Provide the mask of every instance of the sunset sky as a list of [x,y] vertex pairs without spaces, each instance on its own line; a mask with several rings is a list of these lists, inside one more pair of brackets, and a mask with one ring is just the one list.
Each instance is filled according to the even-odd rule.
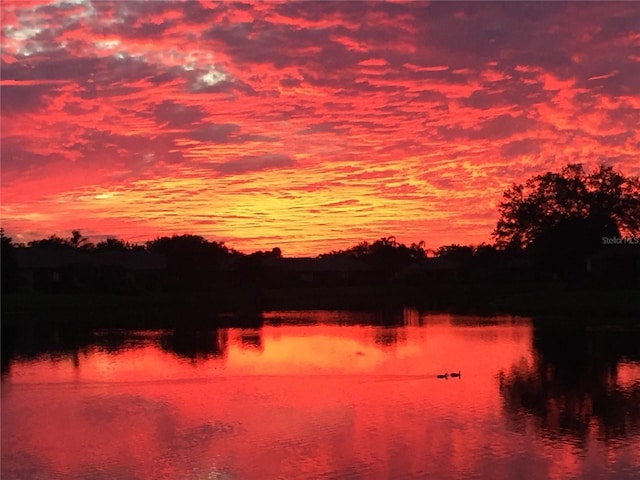
[[1,1],[1,214],[4,231],[19,242],[79,230],[96,241],[110,235],[139,243],[159,235],[194,233],[245,252],[279,246],[285,255],[313,255],[392,235],[405,244],[425,240],[427,247],[490,241],[502,192],[513,183],[575,161],[591,168],[603,161],[630,175],[640,175],[640,2],[367,3],[353,2],[228,3],[160,1],[141,2],[72,0],[37,2]]

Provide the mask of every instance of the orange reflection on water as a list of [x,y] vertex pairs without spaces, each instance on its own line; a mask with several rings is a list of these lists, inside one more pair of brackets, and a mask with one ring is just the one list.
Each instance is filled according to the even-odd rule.
[[[374,326],[355,316],[337,325],[334,312],[292,314],[294,318],[274,314],[260,330],[224,329],[198,342],[199,349],[190,357],[182,341],[159,331],[137,346],[108,353],[93,346],[78,354],[75,364],[71,359],[16,362],[2,385],[2,478],[39,477],[182,478],[300,478],[361,476],[367,478],[465,478],[473,474],[482,478],[511,479],[519,472],[521,478],[564,478],[606,467],[607,462],[622,462],[640,469],[640,459],[628,452],[639,443],[637,439],[619,449],[608,449],[599,438],[596,425],[585,448],[559,437],[553,442],[540,434],[541,422],[531,415],[524,415],[513,429],[504,413],[510,407],[501,394],[503,373],[518,364],[527,373],[536,362],[532,349],[532,323],[523,320],[495,319],[490,324],[477,317],[432,316],[420,317],[409,311],[410,326]],[[461,370],[462,378],[437,379],[436,374]]]

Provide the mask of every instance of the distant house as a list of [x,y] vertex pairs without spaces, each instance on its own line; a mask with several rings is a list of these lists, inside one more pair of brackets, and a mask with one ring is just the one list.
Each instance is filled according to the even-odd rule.
[[596,253],[586,256],[584,260],[584,266],[586,277],[589,282],[598,286],[606,286],[626,288],[640,287],[640,244],[630,244],[626,245],[616,245],[605,248]]
[[536,267],[534,262],[532,259],[525,256],[511,256],[497,262],[495,266],[490,267],[493,273],[493,279],[501,281],[526,281],[535,279],[536,271]]
[[443,257],[436,257],[434,258],[427,258],[418,263],[409,266],[403,273],[404,280],[410,283],[421,283],[437,281],[453,281],[458,280],[463,269],[463,265],[460,261]]
[[280,286],[330,286],[352,284],[360,284],[366,282],[371,273],[371,268],[366,264],[356,259],[346,255],[333,255],[316,258],[303,257],[291,258],[270,258],[265,260],[263,266],[266,279],[272,284]]
[[164,258],[145,251],[131,251],[113,252],[85,251],[63,248],[34,248],[16,248],[15,255],[19,273],[19,289],[23,291],[62,292],[95,291],[117,291],[142,289],[152,287],[157,278],[159,271],[165,268]]
[[92,267],[90,258],[85,253],[73,249],[61,248],[37,248],[19,248],[15,250],[15,257],[18,270],[18,281],[19,289],[23,291],[37,291],[52,292],[71,291],[79,288],[86,277],[90,275]]
[[159,273],[166,269],[166,259],[161,255],[142,250],[134,250],[132,251],[93,252],[93,262],[99,273],[99,284],[102,290],[111,291],[125,291],[130,292],[142,290],[156,290],[159,285]]

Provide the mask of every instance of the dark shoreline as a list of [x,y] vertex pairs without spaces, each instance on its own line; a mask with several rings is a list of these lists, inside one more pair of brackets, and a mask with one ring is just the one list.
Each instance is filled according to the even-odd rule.
[[511,321],[530,320],[536,329],[559,333],[561,338],[590,330],[603,331],[640,332],[640,292],[633,290],[607,292],[582,290],[567,291],[549,285],[535,289],[507,291],[476,287],[444,288],[427,296],[422,288],[411,290],[389,287],[294,288],[266,289],[252,292],[228,289],[210,293],[148,293],[136,295],[91,294],[6,294],[2,296],[1,337],[2,375],[8,372],[14,357],[34,358],[43,353],[54,355],[68,355],[96,342],[107,351],[120,348],[133,331],[161,331],[168,346],[188,356],[218,354],[215,332],[225,328],[260,329],[266,324],[277,324],[278,320],[265,320],[264,311],[343,310],[374,313],[363,317],[363,325],[398,329],[407,325],[403,308],[415,308],[421,314],[448,314],[461,317],[470,316],[473,322],[491,321],[496,316],[511,317]]
[[278,310],[334,310],[393,311],[407,306],[423,312],[484,315],[509,315],[574,318],[595,321],[599,319],[623,318],[640,323],[640,290],[601,291],[597,290],[565,290],[553,285],[538,285],[534,288],[522,289],[484,287],[473,285],[431,290],[391,287],[289,288],[249,290],[221,289],[213,292],[165,293],[147,293],[135,295],[89,294],[3,294],[2,299],[2,327],[18,327],[23,324],[55,323],[97,328],[169,328],[192,325],[217,327],[260,324],[260,312]]

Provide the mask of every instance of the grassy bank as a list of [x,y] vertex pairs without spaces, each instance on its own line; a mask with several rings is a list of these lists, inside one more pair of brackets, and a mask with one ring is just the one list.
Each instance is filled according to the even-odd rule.
[[[216,301],[217,295],[208,293],[147,293],[133,296],[89,293],[75,294],[16,294],[2,295],[2,317],[3,325],[12,325],[28,322],[36,323],[51,322],[97,327],[146,328],[165,328],[193,324],[217,324],[221,306]],[[233,306],[229,298],[227,307]]]
[[612,316],[636,316],[640,322],[640,291],[634,290],[607,291],[587,290],[564,290],[552,288],[547,288],[540,290],[510,294],[493,298],[490,302],[490,307],[494,310],[499,312],[526,315],[588,315],[601,317]]
[[4,326],[26,322],[61,322],[67,324],[80,323],[87,326],[132,328],[169,327],[196,324],[220,326],[229,318],[228,313],[234,313],[232,318],[237,322],[255,322],[262,310],[317,310],[321,309],[370,310],[382,310],[410,306],[423,311],[462,313],[532,315],[592,316],[633,317],[640,319],[640,294],[637,290],[617,291],[568,290],[552,285],[500,286],[475,285],[433,286],[428,289],[387,286],[369,287],[280,288],[249,291],[228,289],[205,293],[149,293],[132,296],[103,294],[8,294],[2,296],[2,321]]

